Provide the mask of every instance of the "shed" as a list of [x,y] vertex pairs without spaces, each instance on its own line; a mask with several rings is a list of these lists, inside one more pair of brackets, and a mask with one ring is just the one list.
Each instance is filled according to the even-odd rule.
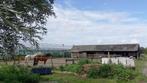
[[85,57],[90,58],[88,57],[92,58],[107,57],[119,57],[117,56],[122,57],[128,57],[132,56],[137,58],[138,57],[140,56],[140,45],[138,44],[106,44],[104,45],[74,45],[71,49],[71,56],[73,57],[80,58]]

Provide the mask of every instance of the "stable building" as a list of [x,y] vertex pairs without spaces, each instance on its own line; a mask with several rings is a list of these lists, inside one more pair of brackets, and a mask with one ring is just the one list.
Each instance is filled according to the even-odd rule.
[[71,57],[76,58],[94,58],[109,57],[128,57],[132,56],[137,58],[138,57],[140,56],[140,45],[138,44],[111,44],[107,45],[74,45],[71,49]]

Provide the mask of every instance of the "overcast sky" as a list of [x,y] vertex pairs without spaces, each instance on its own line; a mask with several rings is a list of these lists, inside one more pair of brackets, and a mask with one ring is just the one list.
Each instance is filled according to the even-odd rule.
[[49,18],[46,26],[48,30],[48,31],[47,35],[43,37],[44,39],[40,43],[58,44],[72,45],[93,44],[110,44],[131,43],[140,43],[142,47],[143,46],[147,47],[147,0],[55,0],[54,9],[55,12],[57,17],[56,18],[52,17]]

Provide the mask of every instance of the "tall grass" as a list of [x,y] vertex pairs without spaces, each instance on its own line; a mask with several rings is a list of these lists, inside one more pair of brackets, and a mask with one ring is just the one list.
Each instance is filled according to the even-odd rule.
[[31,72],[28,68],[21,66],[7,65],[0,65],[0,81],[4,83],[39,83],[39,78],[41,78],[37,75],[32,73]]

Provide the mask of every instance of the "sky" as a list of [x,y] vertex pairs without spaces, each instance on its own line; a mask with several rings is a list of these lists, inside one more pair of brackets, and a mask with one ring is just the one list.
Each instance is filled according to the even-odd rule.
[[146,6],[147,0],[55,0],[54,8],[55,14],[56,12],[56,17],[49,17],[46,26],[48,30],[48,33],[44,36],[42,37],[45,39],[41,40],[41,42],[42,43],[56,44],[75,45],[85,45],[106,44],[121,44],[125,43],[126,44],[135,43],[139,43],[142,47],[147,47],[147,9],[146,11],[147,5]]

